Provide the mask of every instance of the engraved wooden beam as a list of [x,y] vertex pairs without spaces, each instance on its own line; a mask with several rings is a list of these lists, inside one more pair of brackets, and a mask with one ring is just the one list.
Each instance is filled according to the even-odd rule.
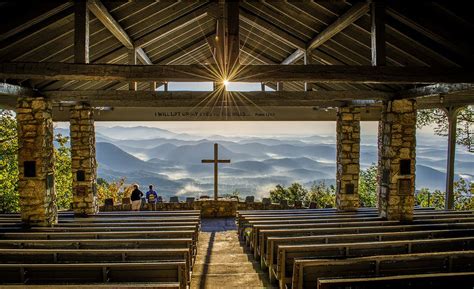
[[[310,65],[243,65],[232,81],[260,82],[277,81],[298,81],[334,83],[342,82],[357,83],[446,83],[474,83],[474,70],[470,68],[446,67],[400,67],[382,66],[378,67],[368,66],[322,65],[308,64]],[[26,63],[0,63],[0,78],[17,79],[83,80],[149,81],[216,81],[220,79],[217,67],[210,65],[137,65],[51,63]]]
[[[374,91],[322,91],[300,92],[296,91],[250,92],[230,92],[225,91],[217,92],[193,92],[187,91],[165,92],[113,90],[105,91],[52,91],[42,92],[54,102],[88,102],[95,106],[130,107],[184,107],[205,106],[214,103],[217,99],[221,105],[226,104],[233,106],[334,106],[342,105],[344,102],[356,100],[370,100],[377,101],[389,99],[392,95],[384,92]],[[360,102],[360,105],[366,106],[367,102]]]

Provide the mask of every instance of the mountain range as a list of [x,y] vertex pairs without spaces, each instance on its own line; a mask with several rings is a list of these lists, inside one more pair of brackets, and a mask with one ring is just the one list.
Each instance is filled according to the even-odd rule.
[[[149,184],[154,184],[161,195],[167,197],[175,195],[186,196],[212,195],[213,185],[213,164],[201,164],[201,159],[213,159],[213,143],[219,143],[219,159],[231,159],[231,164],[219,164],[219,189],[221,193],[230,193],[237,189],[243,195],[255,195],[259,197],[268,195],[268,191],[277,184],[287,185],[297,181],[309,187],[314,181],[323,181],[327,184],[335,184],[335,167],[336,149],[334,136],[305,136],[296,138],[288,136],[271,138],[245,137],[203,136],[179,133],[153,127],[140,126],[134,127],[123,127],[119,126],[107,127],[96,126],[98,176],[112,182],[124,176],[127,183],[138,183],[145,187]],[[416,183],[417,189],[426,188],[444,190],[446,157],[445,143],[433,140],[436,136],[428,137],[424,136],[418,140],[417,152]],[[458,147],[456,162],[456,179],[463,177],[472,181],[474,169],[474,155]],[[375,136],[362,136],[361,147],[361,167],[364,169],[377,162],[377,145]],[[69,134],[68,129],[56,129],[56,133]]]

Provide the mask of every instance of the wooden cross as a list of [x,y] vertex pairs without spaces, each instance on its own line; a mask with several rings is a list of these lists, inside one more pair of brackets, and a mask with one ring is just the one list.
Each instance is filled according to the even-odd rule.
[[218,145],[216,142],[214,145],[214,159],[208,159],[202,160],[202,163],[213,163],[214,165],[214,200],[218,200],[218,163],[229,163],[232,161],[230,160],[219,160],[218,157]]

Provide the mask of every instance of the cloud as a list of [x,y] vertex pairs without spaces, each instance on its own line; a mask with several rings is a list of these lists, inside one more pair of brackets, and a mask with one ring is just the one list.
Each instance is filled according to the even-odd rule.
[[175,194],[179,196],[192,194],[201,193],[205,192],[205,190],[199,187],[192,184],[187,184]]
[[273,189],[274,189],[277,184],[275,183],[270,183],[268,184],[262,185],[256,188],[256,198],[261,199],[270,197],[269,191]]

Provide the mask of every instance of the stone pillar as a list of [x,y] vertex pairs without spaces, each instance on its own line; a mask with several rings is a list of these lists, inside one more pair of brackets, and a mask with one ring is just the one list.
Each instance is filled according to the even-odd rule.
[[17,110],[18,138],[19,149],[18,154],[19,181],[18,188],[22,221],[29,225],[48,226],[57,223],[57,216],[56,195],[54,185],[54,158],[53,135],[52,108],[52,102],[42,97],[19,97]]
[[413,219],[415,184],[416,130],[416,110],[415,101],[411,100],[394,100],[384,104],[379,125],[378,152],[379,157],[378,166],[378,197],[379,211],[381,216],[390,220],[394,220],[409,221]]
[[349,211],[356,210],[359,206],[358,184],[359,180],[360,158],[360,108],[352,107],[339,107],[337,114],[337,121],[336,125],[337,137],[337,152],[336,201],[337,209],[343,211]]
[[97,170],[95,148],[95,134],[93,113],[93,109],[87,104],[81,104],[73,107],[70,111],[70,126],[71,146],[72,168],[73,182],[72,186],[73,196],[73,209],[76,215],[87,215],[96,214],[98,210],[96,191],[96,180]]

